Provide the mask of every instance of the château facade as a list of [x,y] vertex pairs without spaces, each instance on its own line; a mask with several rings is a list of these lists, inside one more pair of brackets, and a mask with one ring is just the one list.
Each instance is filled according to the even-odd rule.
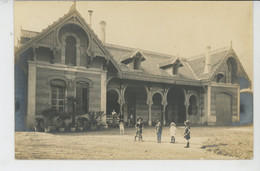
[[229,125],[240,121],[240,81],[246,81],[247,86],[242,88],[251,88],[251,82],[231,45],[220,49],[213,50],[209,47],[205,48],[205,53],[191,58],[187,58],[116,45],[105,43],[105,22],[100,22],[102,34],[98,37],[73,5],[69,12],[41,32],[22,30],[21,37],[21,45],[15,52],[15,75],[16,101],[19,105],[19,109],[16,113],[16,122],[22,123],[22,129],[32,129],[35,125],[35,118],[40,117],[43,110],[51,107],[61,111],[69,110],[66,104],[66,97],[73,96],[77,98],[76,109],[78,113],[85,114],[91,111],[104,111],[109,116],[113,109],[118,113],[123,114],[125,123],[131,114],[136,118],[141,116],[146,124],[151,125],[157,120],[161,120],[166,125],[173,121],[179,124],[183,124],[184,120],[189,119],[192,124],[203,125]]

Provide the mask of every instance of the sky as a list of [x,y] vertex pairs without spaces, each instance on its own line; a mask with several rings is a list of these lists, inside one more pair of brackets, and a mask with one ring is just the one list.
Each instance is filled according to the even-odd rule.
[[[111,2],[80,1],[76,2],[77,9],[85,20],[89,23],[89,17],[88,10],[93,10],[92,21],[92,27],[96,34],[99,35],[99,22],[103,20],[107,22],[106,31],[106,42],[108,43],[158,52],[185,57],[195,56],[205,52],[208,45],[213,49],[229,46],[232,40],[233,47],[252,82],[253,74],[253,49],[252,2],[175,2],[171,1],[163,2],[151,2],[147,1],[143,2],[129,2],[109,1]],[[34,31],[41,31],[68,12],[73,2],[56,1],[54,2],[49,1],[31,2],[26,1],[18,2],[16,1],[14,5],[15,33],[15,45],[17,42],[21,28]]]

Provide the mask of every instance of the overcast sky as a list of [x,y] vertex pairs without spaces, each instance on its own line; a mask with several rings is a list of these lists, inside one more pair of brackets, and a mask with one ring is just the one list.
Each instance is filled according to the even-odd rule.
[[[230,45],[232,39],[234,49],[243,65],[250,78],[252,79],[253,68],[252,43],[252,2],[146,2],[120,2],[116,1],[108,2],[85,2],[79,1],[77,4],[77,9],[87,22],[89,22],[88,10],[94,10],[92,21],[93,28],[97,35],[99,34],[99,23],[102,19],[107,22],[106,33],[106,42],[119,45],[137,48],[175,55],[178,54],[183,57],[189,57],[205,52],[206,46],[210,46],[214,49]],[[48,26],[68,12],[72,2],[64,2],[58,1],[56,2],[15,2],[15,43],[20,33],[20,28],[36,31],[40,31]]]

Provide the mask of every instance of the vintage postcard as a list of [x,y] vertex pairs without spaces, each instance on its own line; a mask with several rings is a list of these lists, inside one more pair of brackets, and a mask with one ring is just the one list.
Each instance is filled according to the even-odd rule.
[[40,159],[73,159],[77,160],[100,159],[116,160],[120,159],[213,159],[230,160],[254,158],[253,103],[253,2],[155,2],[147,1],[141,2],[95,1],[14,1],[15,62],[15,159],[31,160]]

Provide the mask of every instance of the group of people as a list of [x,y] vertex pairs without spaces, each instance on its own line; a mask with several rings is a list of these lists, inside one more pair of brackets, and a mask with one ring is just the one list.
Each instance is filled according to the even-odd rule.
[[[136,142],[136,138],[138,138],[138,142],[143,141],[143,136],[142,136],[144,125],[142,122],[143,119],[140,117],[138,118],[136,123],[134,124],[134,119],[133,115],[130,115],[130,117],[128,120],[128,126],[133,127],[131,126],[135,125],[136,130],[136,134],[134,139]],[[184,123],[185,127],[186,125],[184,132],[184,137],[187,141],[185,148],[189,148],[190,132],[190,121],[188,120],[187,119]],[[170,143],[175,143],[176,131],[177,131],[176,124],[173,122],[171,122],[170,127]],[[155,127],[157,136],[157,142],[160,143],[161,143],[161,138],[163,127],[161,121],[157,121],[157,123]],[[123,135],[124,133],[124,123],[122,119],[120,119],[119,122],[120,135]],[[112,115],[115,116],[116,116],[115,112],[113,110]],[[113,121],[116,121],[115,117],[113,117]]]
[[[139,137],[139,141],[143,141],[142,132],[143,127],[142,118],[138,118],[137,121],[136,126],[135,124],[136,130],[135,140],[136,142],[136,138]],[[184,123],[186,127],[185,126],[184,137],[187,141],[187,143],[185,147],[185,148],[189,148],[190,130],[190,121],[188,120],[187,119]],[[170,143],[175,143],[176,131],[177,131],[176,124],[173,122],[171,122],[170,127]],[[161,138],[163,127],[161,123],[161,121],[158,121],[155,127],[157,136],[157,142],[160,143],[161,143]]]

